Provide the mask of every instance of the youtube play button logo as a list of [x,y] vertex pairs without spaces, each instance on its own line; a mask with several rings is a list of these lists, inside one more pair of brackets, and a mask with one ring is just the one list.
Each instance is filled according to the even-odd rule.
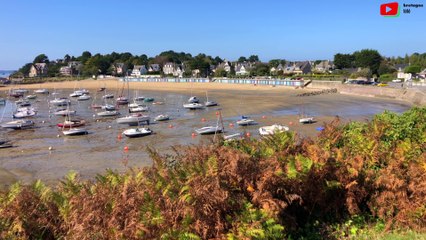
[[399,6],[398,2],[392,2],[390,3],[382,4],[380,7],[380,13],[382,16],[395,17],[399,16]]

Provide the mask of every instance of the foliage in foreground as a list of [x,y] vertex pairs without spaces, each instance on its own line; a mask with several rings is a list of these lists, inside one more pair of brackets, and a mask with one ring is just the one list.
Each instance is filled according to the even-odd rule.
[[377,116],[370,122],[341,125],[337,119],[327,125],[316,139],[299,139],[292,133],[277,134],[262,140],[247,139],[241,141],[217,143],[205,146],[178,147],[173,155],[163,155],[150,149],[154,165],[148,168],[130,170],[124,174],[109,171],[92,182],[80,181],[75,173],[71,173],[54,189],[47,187],[39,180],[30,186],[14,185],[0,196],[0,239],[207,239],[212,238],[223,239],[341,238],[366,235],[361,226],[375,223],[381,230],[404,229],[421,232],[426,230],[426,108],[414,108],[402,115],[386,112]]

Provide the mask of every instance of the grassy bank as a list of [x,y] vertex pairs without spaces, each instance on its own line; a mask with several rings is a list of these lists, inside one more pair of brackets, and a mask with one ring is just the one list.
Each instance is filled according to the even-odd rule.
[[108,171],[91,182],[79,180],[77,174],[71,173],[55,188],[49,188],[39,181],[30,186],[14,185],[0,196],[0,238],[5,239],[189,239],[207,239],[211,238],[228,239],[316,239],[363,238],[370,239],[386,237],[424,237],[426,228],[426,108],[414,108],[404,114],[384,113],[376,116],[371,122],[340,124],[338,119],[328,124],[318,137],[301,139],[292,133],[284,133],[260,140],[250,139],[232,142],[221,142],[189,147],[176,147],[174,155],[165,155],[148,148],[154,163],[152,167],[141,169],[131,169],[125,174]]

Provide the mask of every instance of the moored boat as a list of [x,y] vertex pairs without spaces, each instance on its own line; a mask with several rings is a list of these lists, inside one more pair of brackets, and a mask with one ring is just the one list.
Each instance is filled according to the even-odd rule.
[[78,101],[86,101],[91,99],[91,96],[86,94],[84,94],[78,97],[77,98]]
[[198,103],[187,103],[189,104],[185,104],[182,106],[186,109],[194,110],[197,109],[201,109],[205,107],[202,104]]
[[259,128],[259,131],[260,135],[264,136],[271,135],[275,133],[286,132],[284,131],[289,131],[289,128],[286,126],[276,124],[272,124],[274,125],[266,126]]
[[99,112],[98,111],[97,116],[102,117],[110,117],[120,115],[120,112],[114,110],[112,111],[107,111]]
[[188,100],[189,103],[199,103],[199,99],[195,96],[191,96]]
[[66,106],[72,103],[71,102],[68,98],[56,98],[52,100],[51,99],[50,104],[51,104],[55,106]]
[[170,119],[169,116],[170,115],[165,114],[161,114],[157,116],[153,119],[156,121],[165,121]]
[[17,130],[20,129],[24,129],[32,127],[34,124],[34,122],[30,120],[15,120],[17,121],[13,121],[5,123],[0,125],[3,128],[8,128]]
[[71,119],[73,120],[67,120],[62,123],[58,123],[57,126],[61,128],[70,128],[79,127],[85,125],[85,121],[83,120]]
[[83,135],[87,135],[88,133],[88,131],[84,129],[76,128],[71,128],[68,130],[64,130],[62,131],[65,136],[72,136]]
[[63,109],[58,109],[55,113],[54,111],[54,115],[59,116],[75,115],[76,113],[76,111],[75,110]]
[[258,123],[252,119],[249,118],[245,116],[241,116],[241,119],[236,122],[239,126],[242,126],[255,125]]
[[152,130],[151,130],[148,128],[137,128],[133,129],[128,129],[124,131],[123,130],[123,135],[130,138],[141,137],[146,136],[152,134]]
[[46,89],[38,89],[34,91],[34,93],[39,94],[49,94],[49,91]]
[[131,115],[123,117],[117,119],[117,123],[122,124],[135,125],[139,125],[139,123],[144,122],[146,122],[148,125],[150,122],[150,117],[146,115],[138,114],[135,114]]
[[211,134],[219,133],[223,132],[223,128],[222,128],[219,126],[205,126],[207,127],[203,127],[195,130],[196,132],[197,133],[202,135]]
[[300,117],[299,122],[303,124],[307,124],[314,123],[315,121],[314,117],[303,117],[305,118],[301,118]]

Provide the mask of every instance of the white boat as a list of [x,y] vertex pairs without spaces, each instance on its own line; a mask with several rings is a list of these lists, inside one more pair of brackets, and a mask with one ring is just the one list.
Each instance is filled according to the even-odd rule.
[[2,124],[1,125],[2,128],[9,128],[17,130],[20,129],[24,129],[32,127],[34,124],[34,122],[30,120],[15,120],[17,121],[13,121]]
[[205,126],[207,127],[200,128],[195,130],[197,133],[202,135],[211,134],[219,133],[223,132],[223,129],[219,126]]
[[148,125],[150,121],[150,117],[146,115],[136,114],[135,115],[131,115],[123,117],[117,119],[117,123],[122,124],[135,125],[139,125],[139,123],[144,122],[146,122]]
[[6,104],[6,100],[4,98],[0,98],[0,105],[5,105]]
[[129,108],[129,113],[144,112],[149,110],[149,107],[145,105],[143,105],[141,106]]
[[137,96],[139,97],[135,97],[134,100],[135,101],[144,101],[145,97],[141,96]]
[[219,104],[217,102],[213,101],[206,101],[205,104],[206,107],[216,106]]
[[242,126],[255,125],[258,123],[252,119],[249,118],[245,116],[241,116],[241,119],[236,122],[239,126]]
[[13,118],[23,118],[35,116],[37,113],[37,111],[33,108],[19,108],[19,111],[18,111],[13,114]]
[[217,106],[218,104],[217,102],[209,100],[207,91],[206,90],[206,95],[207,101],[206,99],[205,105],[206,107]]
[[68,130],[64,130],[62,131],[65,136],[69,136],[84,135],[88,134],[88,131],[84,129],[78,128],[71,128]]
[[110,104],[105,104],[107,105],[103,105],[102,104],[101,109],[108,111],[112,111],[116,110],[115,106]]
[[189,103],[187,104],[183,104],[183,107],[186,109],[192,109],[190,110],[201,109],[205,107],[202,104],[198,103]]
[[91,96],[86,94],[84,94],[78,97],[77,98],[78,101],[84,101],[92,99],[91,98]]
[[37,97],[37,95],[27,95],[25,98],[26,100],[30,100],[38,98]]
[[54,115],[59,116],[75,115],[76,113],[76,111],[75,110],[63,109],[58,109],[55,113],[54,111]]
[[68,96],[72,97],[79,97],[83,95],[83,92],[79,90],[75,91]]
[[80,89],[80,91],[83,95],[87,95],[90,94],[89,90],[85,89]]
[[110,117],[120,115],[120,112],[114,110],[112,111],[107,111],[99,112],[98,111],[97,116],[102,117]]
[[157,116],[153,119],[156,121],[165,121],[171,119],[168,117],[170,116],[165,114],[161,114]]
[[189,103],[199,103],[199,99],[195,96],[191,96],[188,100]]
[[152,132],[153,131],[148,128],[137,128],[133,129],[128,129],[124,131],[123,130],[123,135],[130,138],[140,137],[150,135]]
[[275,124],[274,124],[270,126],[266,126],[259,128],[259,132],[261,136],[271,135],[275,133],[286,132],[284,131],[289,131],[289,128],[286,126]]
[[101,97],[104,99],[110,99],[114,98],[114,95],[112,94],[106,94]]
[[129,101],[127,97],[121,96],[117,98],[116,101],[117,105],[125,105],[129,103]]
[[34,91],[34,93],[39,94],[49,94],[49,91],[46,89],[38,89]]
[[70,104],[72,102],[69,99],[65,98],[55,98],[55,99],[50,101],[50,105],[51,104],[55,106],[66,106]]
[[134,102],[135,103],[129,103],[128,106],[130,108],[135,108],[139,106],[139,104]]
[[223,137],[225,141],[228,141],[240,139],[244,136],[243,135],[242,133],[233,133],[235,134],[224,135]]
[[303,124],[307,124],[314,123],[315,121],[314,117],[303,117],[305,118],[301,118],[300,117],[299,122]]

